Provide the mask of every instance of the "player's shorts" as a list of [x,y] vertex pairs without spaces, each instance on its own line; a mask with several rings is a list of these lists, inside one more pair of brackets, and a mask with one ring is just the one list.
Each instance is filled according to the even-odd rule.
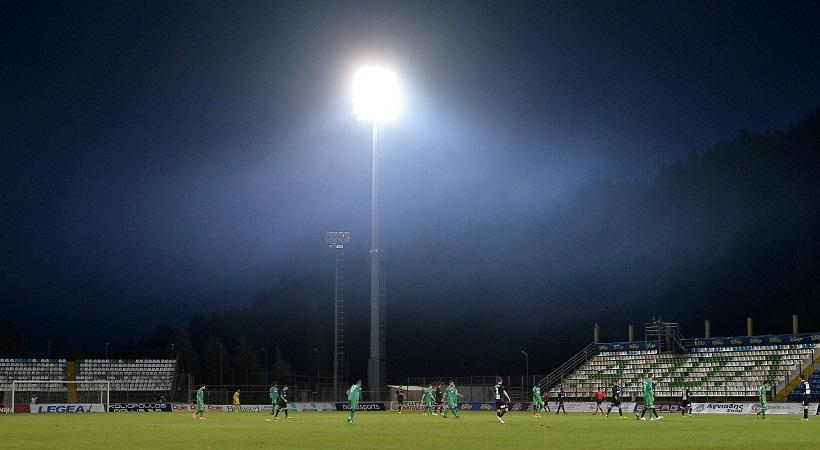
[[200,403],[199,403],[196,405],[197,411],[204,411],[205,408],[204,404]]
[[508,407],[505,402],[501,401],[497,401],[496,404],[496,409],[497,411],[502,410],[506,410]]
[[683,400],[680,402],[680,406],[686,408],[690,407],[691,405],[691,401],[687,400]]
[[599,407],[601,405],[602,401],[603,400],[597,399],[596,398],[596,403]]
[[282,409],[287,409],[287,402],[281,399],[277,403],[281,410]]
[[768,408],[768,407],[767,403],[761,403],[759,407],[761,411],[765,412]]
[[448,402],[448,408],[452,409],[456,409],[457,407],[457,402]]
[[648,397],[644,399],[644,405],[647,407],[653,407],[654,405],[654,398],[652,397]]
[[542,405],[545,403],[540,399],[536,399],[538,400],[533,400],[533,404],[536,405]]
[[354,411],[356,410],[358,405],[358,401],[353,400],[349,400],[349,410]]
[[808,407],[810,402],[809,395],[805,395],[805,393],[802,397],[802,404],[804,407]]
[[442,405],[443,403],[443,398],[436,398],[435,402],[437,406],[438,405]]
[[613,398],[611,402],[611,405],[617,407],[619,407],[621,404],[621,399],[619,398]]
[[432,406],[432,401],[428,399],[424,401],[424,405],[425,407],[429,407]]
[[399,405],[403,405],[404,400],[402,399],[398,399],[397,402]]

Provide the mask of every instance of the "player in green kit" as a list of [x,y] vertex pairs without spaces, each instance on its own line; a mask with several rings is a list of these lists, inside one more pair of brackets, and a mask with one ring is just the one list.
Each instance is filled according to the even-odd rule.
[[428,411],[432,412],[432,407],[433,391],[432,384],[429,384],[428,387],[423,389],[423,415],[426,416]]
[[278,402],[279,394],[278,386],[277,385],[278,383],[274,381],[269,391],[269,395],[271,402],[272,407],[271,414],[272,416],[275,412],[276,406]]
[[445,392],[447,399],[447,410],[443,413],[443,418],[446,418],[448,413],[452,411],[455,417],[459,418],[457,406],[458,397],[464,396],[458,392],[455,386],[454,380],[450,380]]
[[354,419],[354,416],[360,396],[361,392],[362,380],[358,379],[356,384],[352,385],[347,391],[347,393],[349,404],[349,415],[347,421],[349,423],[353,423]]
[[536,385],[532,387],[533,403],[533,409],[534,417],[541,417],[541,412],[544,408],[544,403],[541,394],[540,386]]
[[767,401],[767,393],[769,389],[770,384],[768,380],[758,389],[759,395],[759,407],[760,409],[756,416],[761,416],[762,413],[762,419],[766,419],[766,412],[768,408]]
[[197,390],[196,394],[197,406],[197,411],[191,416],[195,419],[199,418],[200,419],[206,419],[203,417],[204,411],[204,392],[206,388],[205,385],[201,385],[201,387]]
[[[662,419],[664,417],[658,415],[654,403],[654,389],[656,380],[653,377],[642,381],[644,405],[640,417],[635,416],[640,420],[646,420],[644,416],[647,410],[650,410],[650,420],[654,421]],[[655,417],[651,417],[653,414]]]

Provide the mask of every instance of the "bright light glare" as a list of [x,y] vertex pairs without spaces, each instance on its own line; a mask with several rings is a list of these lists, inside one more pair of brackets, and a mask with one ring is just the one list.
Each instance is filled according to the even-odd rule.
[[384,67],[367,66],[358,70],[354,76],[353,93],[353,110],[358,120],[365,121],[376,121],[381,122],[393,120],[397,117],[399,108],[400,98],[398,79],[395,73],[389,69]]

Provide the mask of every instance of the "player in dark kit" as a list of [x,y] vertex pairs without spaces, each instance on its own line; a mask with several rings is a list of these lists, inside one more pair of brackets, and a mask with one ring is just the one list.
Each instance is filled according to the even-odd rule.
[[808,421],[808,413],[809,405],[811,394],[811,387],[808,381],[801,374],[800,379],[800,385],[802,389],[802,403],[804,411],[803,416],[803,421]]
[[690,391],[688,387],[684,387],[682,392],[681,403],[680,402],[681,414],[682,416],[686,416],[687,412],[689,417],[692,417],[691,396]]
[[437,415],[437,410],[439,414],[443,414],[443,397],[442,384],[437,384],[435,392],[435,406],[433,411],[433,415]]
[[494,390],[496,405],[497,418],[500,423],[505,423],[502,418],[506,413],[508,409],[506,402],[511,401],[510,398],[503,385],[503,379],[499,376],[497,379],[497,384],[495,385]]
[[284,410],[284,414],[287,419],[289,419],[288,414],[288,391],[289,389],[287,385],[284,385],[282,389],[279,393],[278,403],[277,406],[278,408],[275,414],[274,418],[278,420],[278,415],[280,411]]
[[405,399],[405,393],[404,391],[400,386],[396,393],[396,397],[398,406],[398,411],[400,415],[402,412],[403,407],[403,403]]
[[620,418],[625,418],[623,415],[621,405],[621,391],[620,382],[616,381],[611,388],[612,397],[611,398],[611,403],[608,407],[606,414],[606,417],[608,417],[613,407],[617,407],[619,414]]
[[549,406],[549,400],[550,400],[548,392],[544,392],[542,396],[543,405],[542,410],[549,412],[551,412],[551,410]]
[[563,390],[563,387],[560,387],[559,390],[556,402],[557,406],[556,412],[556,416],[562,409],[564,410],[564,414],[566,415],[566,411],[564,406],[565,394]]

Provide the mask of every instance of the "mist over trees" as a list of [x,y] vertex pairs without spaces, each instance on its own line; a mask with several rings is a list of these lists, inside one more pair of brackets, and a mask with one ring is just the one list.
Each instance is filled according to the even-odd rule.
[[[389,350],[413,362],[407,371],[426,374],[444,368],[461,372],[491,371],[494,362],[499,372],[511,366],[520,369],[519,347],[527,349],[536,370],[547,370],[591,340],[593,322],[600,323],[602,340],[626,340],[626,325],[633,322],[641,332],[642,324],[657,315],[679,322],[690,336],[702,336],[702,319],[711,318],[717,335],[743,334],[745,316],[754,316],[757,333],[788,332],[791,313],[800,313],[804,331],[816,330],[820,322],[818,313],[820,202],[820,114],[816,110],[798,124],[776,133],[755,136],[743,130],[733,142],[717,144],[704,153],[692,152],[687,159],[665,168],[656,178],[646,184],[601,182],[578,190],[571,198],[531,214],[502,218],[490,223],[470,223],[451,236],[428,230],[395,258],[394,268],[411,276],[391,276],[391,336],[420,336],[418,340],[394,339]],[[448,366],[456,354],[458,367]]]
[[[521,348],[529,352],[531,372],[547,372],[591,340],[592,323],[599,322],[603,341],[625,340],[627,324],[636,324],[641,338],[641,325],[655,315],[680,322],[685,335],[701,336],[703,318],[712,318],[714,335],[742,335],[746,316],[754,316],[756,333],[789,332],[790,314],[799,312],[803,332],[820,329],[820,260],[820,108],[798,123],[775,133],[756,135],[742,130],[733,142],[720,143],[663,169],[651,182],[639,183],[605,181],[580,188],[567,200],[544,205],[539,210],[489,221],[471,220],[453,233],[431,227],[420,231],[401,245],[391,245],[388,272],[388,381],[411,375],[453,375],[522,373]],[[328,253],[327,264],[295,278],[283,278],[245,304],[205,318],[196,314],[182,331],[166,327],[129,348],[152,350],[174,347],[185,370],[206,371],[222,370],[255,371],[263,367],[267,356],[269,370],[281,373],[315,374],[317,352],[321,374],[330,376],[333,336],[333,257]],[[366,374],[368,311],[368,257],[362,252],[347,253],[346,277],[348,369],[351,379]]]

